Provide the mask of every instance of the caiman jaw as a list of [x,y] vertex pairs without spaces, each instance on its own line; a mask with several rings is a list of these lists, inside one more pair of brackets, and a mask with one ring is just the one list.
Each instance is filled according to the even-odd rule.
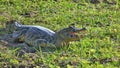
[[75,33],[74,31],[74,35],[76,35],[81,38],[82,38],[87,35],[86,34],[87,29],[85,28],[80,28],[82,29],[77,29]]
[[71,32],[72,35],[78,35],[78,33],[76,32]]
[[84,35],[87,29],[85,28],[80,28],[82,29],[77,29],[73,32],[69,33],[72,35],[80,37],[78,36],[81,35],[79,36]]

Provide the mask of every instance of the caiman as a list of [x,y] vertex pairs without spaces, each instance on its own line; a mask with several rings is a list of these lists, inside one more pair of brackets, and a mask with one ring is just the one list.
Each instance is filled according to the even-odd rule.
[[47,28],[41,26],[27,25],[22,25],[21,23],[14,21],[16,22],[8,24],[9,27],[11,27],[12,37],[14,42],[24,42],[30,46],[36,46],[34,47],[38,46],[43,47],[49,47],[47,46],[53,47],[51,46],[59,47],[63,47],[69,45],[70,42],[73,41],[77,41],[84,37],[86,35],[84,34],[87,29],[85,28],[78,28],[74,26],[76,25],[70,25],[69,27],[65,28],[62,29],[57,32],[55,32]]

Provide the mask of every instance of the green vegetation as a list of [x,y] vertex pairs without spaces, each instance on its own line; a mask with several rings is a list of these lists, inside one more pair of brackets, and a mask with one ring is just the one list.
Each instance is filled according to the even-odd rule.
[[[71,1],[73,0],[66,0],[68,1],[62,0],[55,1],[51,0],[46,1],[32,0],[0,0],[0,28],[4,27],[4,23],[9,20],[16,20],[21,22],[25,24],[38,25],[40,25],[51,29],[52,30],[56,31],[68,26],[68,25],[72,23],[76,23],[78,28],[79,27],[85,27],[85,25],[88,29],[88,35],[80,41],[76,42],[72,42],[68,48],[67,47],[58,49],[44,49],[48,51],[42,52],[41,50],[35,53],[27,53],[23,55],[19,56],[16,52],[19,48],[16,49],[8,47],[5,47],[4,44],[0,43],[0,65],[2,68],[5,67],[9,67],[11,68],[16,67],[16,68],[20,67],[24,68],[25,67],[29,67],[33,68],[33,67],[37,68],[41,67],[46,68],[74,68],[74,67],[79,68],[119,68],[120,66],[120,15],[120,4],[119,0],[116,0],[116,4],[101,3],[95,4],[87,2],[83,0],[76,2]],[[1,33],[0,35],[4,33],[0,32]]]

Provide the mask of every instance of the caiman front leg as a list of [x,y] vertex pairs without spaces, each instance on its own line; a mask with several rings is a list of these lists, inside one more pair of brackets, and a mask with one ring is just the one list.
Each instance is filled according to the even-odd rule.
[[25,36],[27,29],[22,29],[24,30],[14,32],[12,35],[12,41],[15,42],[19,42],[24,41],[24,36],[25,38],[24,34]]
[[48,42],[44,39],[36,39],[34,43],[34,46],[37,47],[46,47]]
[[48,42],[47,40],[43,39],[38,39],[36,40],[35,41],[35,48],[38,47],[36,48],[43,47],[55,47],[55,45],[53,45],[53,44]]

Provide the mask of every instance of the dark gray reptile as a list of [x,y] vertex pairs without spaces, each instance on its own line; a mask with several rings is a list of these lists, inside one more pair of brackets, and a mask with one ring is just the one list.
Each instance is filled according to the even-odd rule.
[[69,44],[69,42],[73,41],[77,41],[81,39],[85,34],[84,35],[84,31],[86,31],[86,28],[77,28],[73,25],[70,26],[66,28],[59,30],[61,31],[55,32],[47,28],[41,26],[25,25],[20,24],[22,23],[15,22],[11,24],[13,26],[10,26],[10,23],[9,25],[11,28],[11,32],[13,31],[12,37],[14,42],[16,41],[19,42],[24,42],[31,46],[36,46],[47,47],[51,46],[49,47],[53,46],[58,47],[62,47]]

